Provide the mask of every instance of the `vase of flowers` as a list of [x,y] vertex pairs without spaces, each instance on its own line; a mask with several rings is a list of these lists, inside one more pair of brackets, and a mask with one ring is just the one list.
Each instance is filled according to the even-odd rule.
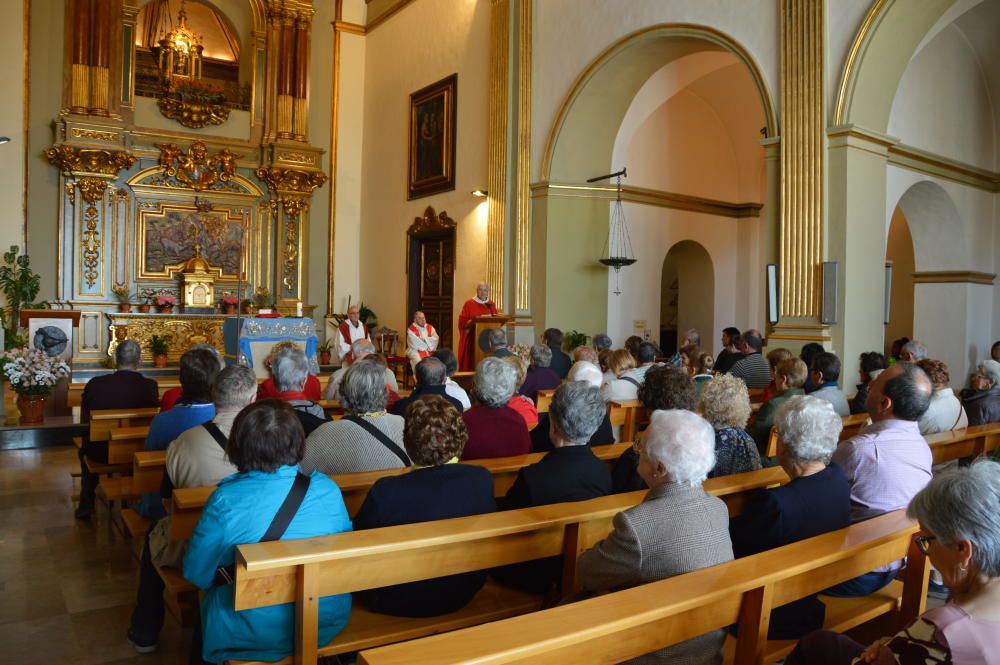
[[227,315],[232,315],[236,314],[239,303],[239,298],[236,296],[223,296],[220,301],[220,309],[222,314]]
[[152,335],[150,339],[149,346],[150,351],[153,355],[154,367],[163,368],[167,366],[169,345],[168,347],[168,340],[166,336]]
[[257,308],[258,314],[270,314],[272,310],[271,307],[272,300],[270,292],[267,288],[262,286],[263,287],[257,287],[253,295],[253,305]]
[[111,291],[118,303],[118,311],[121,313],[126,313],[131,310],[130,297],[130,292],[128,286],[123,285],[112,287]]
[[159,313],[167,314],[172,313],[174,307],[176,303],[176,300],[174,296],[166,294],[161,294],[156,296],[154,301],[158,312]]
[[21,414],[20,424],[38,423],[43,421],[43,413],[46,400],[58,382],[70,376],[70,368],[62,359],[50,357],[43,352],[33,348],[21,348],[9,351],[0,356],[3,366],[3,372],[17,396],[17,405]]

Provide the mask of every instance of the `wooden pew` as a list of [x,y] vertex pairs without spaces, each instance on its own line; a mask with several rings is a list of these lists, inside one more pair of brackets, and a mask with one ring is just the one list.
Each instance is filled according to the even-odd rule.
[[539,414],[548,412],[556,389],[547,389],[545,390],[539,390],[536,399],[536,409]]
[[[115,428],[110,431],[108,445],[108,463],[117,467],[127,466],[138,452],[142,451],[148,434],[148,426],[141,427],[127,427]],[[128,475],[119,475],[115,476],[102,476],[97,487],[97,496],[109,504],[109,508],[116,501],[134,500],[141,496],[142,492],[137,492],[134,488],[132,477]],[[151,491],[158,491],[158,487]]]
[[[616,409],[621,411],[622,415],[621,431],[619,438],[625,441],[634,441],[638,432],[639,426],[648,423],[649,416],[642,402],[638,400],[628,400],[626,401],[611,401],[610,406],[613,413]],[[613,426],[617,423],[612,422]]]
[[[842,418],[843,427],[838,440],[842,442],[854,436],[868,423],[870,417],[866,414],[853,414]],[[779,438],[775,427],[772,427],[769,436],[766,453],[767,457],[773,457],[777,455],[777,446]]]
[[931,449],[934,464],[938,464],[967,457],[991,453],[1000,447],[1000,423],[974,426],[963,429],[929,435],[925,437]]
[[89,437],[91,442],[98,441],[109,441],[111,429],[137,427],[148,427],[151,421],[159,412],[159,408],[143,408],[141,409],[119,409],[97,410],[91,411],[89,415]]
[[[441,617],[415,620],[369,613],[357,600],[346,630],[318,652],[315,647],[319,596],[347,593],[564,554],[563,589],[573,588],[577,555],[608,534],[615,514],[642,501],[645,490],[594,499],[456,519],[355,532],[302,540],[242,545],[237,548],[235,608],[241,610],[297,601],[297,636],[301,637],[296,662],[315,663],[317,655],[327,656],[481,623],[537,609],[538,599],[488,584],[465,610]],[[779,468],[754,473],[774,483],[784,474]],[[496,604],[496,598],[503,593],[506,606]],[[721,487],[726,478],[718,478],[716,485]]]
[[[877,594],[863,598],[839,599],[823,597],[827,606],[826,627],[841,632],[874,618],[889,615],[891,632],[901,628],[923,612],[929,565],[912,540],[918,527],[899,510],[837,531],[736,561],[539,612],[399,644],[363,651],[357,661],[366,665],[418,665],[434,663],[475,663],[479,665],[510,663],[611,663],[630,659],[733,624],[739,625],[739,638],[731,639],[730,662],[746,665],[774,662],[788,654],[796,641],[766,641],[770,610],[904,556],[910,556],[903,583],[895,582]],[[309,600],[297,600],[297,622],[308,621]]]
[[475,371],[458,371],[450,377],[454,382],[458,384],[471,395],[474,387],[474,383]]

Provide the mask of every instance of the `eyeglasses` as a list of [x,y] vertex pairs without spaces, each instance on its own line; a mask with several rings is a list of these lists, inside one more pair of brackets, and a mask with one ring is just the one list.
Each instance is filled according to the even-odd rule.
[[913,538],[918,548],[924,555],[928,555],[929,551],[929,545],[930,541],[937,539],[936,536],[930,535],[920,535]]

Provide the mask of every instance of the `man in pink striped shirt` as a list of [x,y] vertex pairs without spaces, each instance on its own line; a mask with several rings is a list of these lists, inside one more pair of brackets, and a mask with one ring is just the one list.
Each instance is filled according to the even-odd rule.
[[[925,439],[921,436],[917,422],[928,407],[933,390],[931,381],[923,370],[911,363],[898,363],[883,372],[871,383],[865,405],[873,424],[839,445],[831,460],[843,471],[851,487],[851,522],[858,522],[892,511],[906,508],[910,501],[932,478],[932,456]],[[882,588],[892,581],[903,562],[898,561],[827,590],[827,594],[848,597],[868,595]]]

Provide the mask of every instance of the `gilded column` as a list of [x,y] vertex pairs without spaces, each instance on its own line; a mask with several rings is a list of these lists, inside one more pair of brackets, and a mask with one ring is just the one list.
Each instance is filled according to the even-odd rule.
[[820,271],[823,254],[824,113],[823,92],[823,23],[824,11],[823,0],[782,0],[781,151],[780,316],[784,327],[796,327],[795,322],[785,322],[786,318],[811,319],[814,324],[820,315]]
[[91,15],[90,66],[90,91],[89,112],[94,115],[108,116],[110,105],[110,76],[111,28],[112,22],[110,0],[101,0],[93,3]]
[[295,25],[295,69],[293,117],[293,132],[295,140],[302,141],[307,141],[307,122],[308,110],[307,106],[308,92],[310,34],[311,16],[303,12],[297,19]]
[[71,26],[71,33],[69,37],[71,45],[70,77],[68,95],[69,109],[71,113],[86,114],[89,107],[90,95],[90,74],[89,63],[91,52],[91,37],[90,20],[92,0],[75,0],[67,6],[70,20],[66,23]]
[[278,36],[280,45],[279,50],[277,76],[277,138],[290,139],[294,138],[292,123],[294,100],[294,76],[295,42],[294,18],[283,11],[280,16]]
[[517,145],[516,162],[515,215],[514,306],[516,314],[528,314],[530,310],[530,282],[531,238],[530,197],[532,83],[532,0],[520,0],[518,30],[518,67],[516,93],[517,97]]
[[492,0],[491,9],[489,115],[488,168],[488,178],[487,271],[486,278],[491,286],[491,294],[500,312],[505,311],[507,304],[507,250],[507,196],[509,163],[507,146],[508,122],[508,104],[509,0]]

